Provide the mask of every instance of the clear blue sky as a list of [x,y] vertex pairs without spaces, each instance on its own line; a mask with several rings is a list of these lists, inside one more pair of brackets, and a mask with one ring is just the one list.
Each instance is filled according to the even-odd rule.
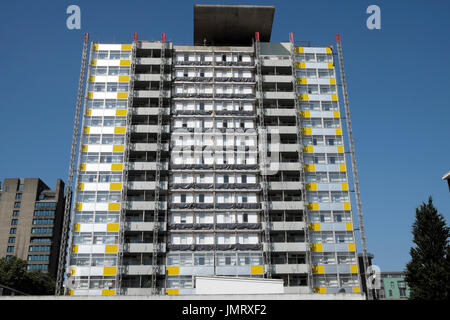
[[[58,177],[66,181],[70,149],[77,84],[79,75],[83,33],[90,32],[92,41],[130,43],[134,32],[138,32],[140,40],[159,40],[162,32],[167,33],[167,39],[178,44],[191,44],[193,39],[193,3],[264,4],[276,6],[272,37],[272,41],[288,41],[288,32],[294,32],[296,40],[309,40],[318,45],[335,44],[335,33],[342,33],[344,54],[368,245],[382,271],[402,270],[409,259],[409,249],[412,244],[411,228],[416,208],[432,194],[436,206],[449,223],[450,194],[441,176],[450,170],[450,75],[449,1],[367,1],[363,0],[335,1],[324,0],[318,1],[186,1],[135,0],[121,1],[75,1],[8,1],[2,4],[0,15],[1,70],[0,85],[0,180],[9,177],[40,177],[53,188]],[[66,7],[75,3],[81,7],[81,30],[67,30],[66,25]],[[373,3],[381,7],[381,30],[367,30],[365,9]]]

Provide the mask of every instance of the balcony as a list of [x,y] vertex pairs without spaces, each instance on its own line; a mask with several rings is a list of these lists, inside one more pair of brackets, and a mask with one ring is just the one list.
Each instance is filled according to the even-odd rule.
[[[125,243],[124,246],[124,252],[129,253],[152,253],[154,249],[154,247],[152,243]],[[157,244],[157,251],[160,252],[165,252],[166,250],[166,244],[164,243],[161,243]]]

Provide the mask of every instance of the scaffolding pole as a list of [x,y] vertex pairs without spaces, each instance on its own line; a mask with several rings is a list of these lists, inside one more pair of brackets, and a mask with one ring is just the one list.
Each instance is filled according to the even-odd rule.
[[130,71],[130,76],[128,98],[126,124],[125,137],[124,160],[123,158],[124,163],[122,175],[122,189],[119,226],[119,236],[118,257],[117,262],[118,270],[116,282],[116,294],[122,294],[122,289],[124,269],[123,259],[125,247],[125,228],[127,204],[128,178],[130,167],[130,160],[129,162],[131,147],[131,138],[132,116],[134,92],[135,71],[136,65],[137,39],[137,33],[134,33],[132,45]]
[[260,135],[259,149],[260,153],[260,168],[262,168],[261,176],[262,184],[264,210],[264,218],[265,226],[264,230],[265,236],[266,249],[263,248],[264,257],[267,268],[266,272],[267,278],[272,278],[271,255],[270,230],[269,211],[268,191],[267,180],[267,132],[264,121],[264,115],[263,96],[261,62],[259,32],[256,32],[254,46],[255,44],[255,54],[257,73],[258,77],[257,82],[257,87],[259,95],[258,100],[259,131]]
[[305,240],[306,246],[305,259],[308,265],[308,286],[311,292],[314,293],[313,286],[314,286],[312,268],[312,261],[310,244],[309,229],[309,215],[308,208],[306,200],[306,182],[304,168],[304,160],[302,128],[302,124],[301,109],[299,105],[298,98],[297,82],[296,71],[296,58],[295,51],[294,38],[293,33],[289,33],[289,37],[291,45],[292,78],[293,91],[295,95],[294,102],[296,113],[297,135],[297,142],[299,145],[298,155],[300,164],[300,171],[301,193],[302,200],[304,204],[303,215],[303,219],[305,223]]
[[152,295],[158,295],[157,283],[158,263],[157,264],[158,247],[159,243],[158,240],[159,231],[160,225],[159,227],[160,196],[160,179],[162,167],[161,159],[162,145],[163,107],[164,95],[164,71],[166,63],[165,54],[166,41],[165,40],[165,33],[162,34],[161,49],[161,55],[160,74],[159,89],[158,112],[158,123],[157,142],[156,163],[155,186],[155,197],[153,237],[152,269]]
[[83,91],[83,87],[85,80],[87,56],[89,34],[85,33],[82,52],[81,68],[78,86],[75,115],[73,132],[69,167],[67,184],[65,190],[65,203],[61,239],[57,271],[55,294],[56,296],[60,295],[64,279],[67,243],[70,224],[70,215],[72,200],[73,182],[75,161],[79,131],[80,117],[82,105],[84,100]]
[[[343,97],[346,116],[346,123],[349,142],[352,167],[353,178],[355,187],[355,195],[357,207],[357,213],[359,226],[360,236],[362,246],[363,254],[363,262],[364,274],[366,274],[367,269],[369,265],[368,261],[368,257],[366,243],[366,239],[363,219],[362,206],[360,197],[360,193],[358,176],[356,162],[354,143],[351,122],[349,105],[347,88],[345,75],[341,41],[339,34],[336,34],[336,38],[338,55],[339,65],[341,80]],[[372,294],[371,290],[367,289],[368,300],[372,300]],[[362,282],[360,285],[362,286]],[[360,272],[361,275],[361,269]]]

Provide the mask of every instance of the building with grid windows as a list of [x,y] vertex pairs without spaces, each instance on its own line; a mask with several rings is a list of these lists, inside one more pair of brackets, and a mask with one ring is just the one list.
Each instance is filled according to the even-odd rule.
[[86,80],[85,104],[82,112],[81,139],[75,175],[75,189],[69,236],[69,254],[66,266],[66,295],[175,295],[196,294],[195,276],[204,276],[283,279],[285,294],[343,293],[361,295],[355,236],[333,48],[294,43],[292,35],[289,42],[270,43],[274,6],[248,6],[194,5],[194,45],[177,45],[163,38],[158,41],[139,41],[136,36],[131,44],[91,43]]
[[8,258],[14,256],[26,260],[28,270],[41,270],[56,276],[60,244],[65,199],[64,194],[64,182],[58,178],[55,189],[50,189],[40,178],[6,178],[0,189],[0,258]]

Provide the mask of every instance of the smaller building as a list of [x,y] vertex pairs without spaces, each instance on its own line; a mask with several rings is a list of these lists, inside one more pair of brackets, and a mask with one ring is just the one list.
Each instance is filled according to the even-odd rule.
[[381,301],[381,299],[408,299],[410,295],[410,290],[405,280],[404,272],[381,272],[381,289],[377,291],[379,291],[378,297]]
[[50,189],[40,178],[6,178],[0,191],[0,258],[15,256],[28,262],[27,270],[41,270],[45,272],[49,272],[52,276],[56,276],[60,248],[60,244],[65,202],[64,189],[64,182],[58,178],[55,189]]
[[450,171],[446,173],[442,178],[442,180],[447,180],[448,185],[449,189],[450,192]]

